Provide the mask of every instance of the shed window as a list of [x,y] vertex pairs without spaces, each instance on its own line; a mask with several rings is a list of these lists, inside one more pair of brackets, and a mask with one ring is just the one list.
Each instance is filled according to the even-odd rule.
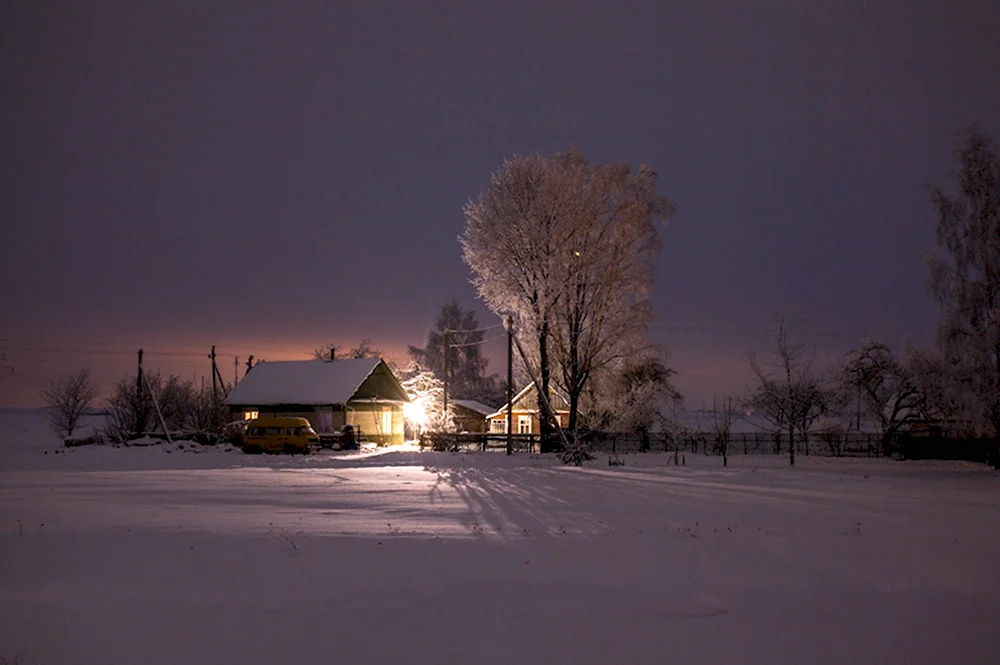
[[251,420],[259,418],[259,410],[245,410],[243,413],[243,420]]

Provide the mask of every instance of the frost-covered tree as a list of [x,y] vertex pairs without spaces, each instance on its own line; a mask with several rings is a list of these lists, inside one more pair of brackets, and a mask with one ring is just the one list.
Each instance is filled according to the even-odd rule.
[[89,369],[83,369],[73,375],[62,377],[49,381],[41,391],[41,395],[46,405],[47,414],[53,430],[66,437],[71,437],[80,419],[88,411],[98,391],[90,379]]
[[569,196],[568,234],[564,250],[568,259],[562,284],[564,292],[554,309],[553,354],[560,381],[569,398],[569,429],[575,437],[580,399],[587,384],[601,369],[638,352],[645,346],[643,339],[651,314],[649,299],[654,273],[654,260],[661,247],[656,221],[666,221],[673,209],[672,203],[655,193],[656,174],[645,165],[635,172],[623,164],[591,165],[576,151],[560,157],[559,163]]
[[403,407],[406,420],[414,435],[418,436],[422,431],[442,432],[455,430],[453,404],[449,404],[447,413],[444,408],[444,384],[434,373],[415,365],[405,372],[401,385],[411,401]]
[[913,380],[909,368],[900,360],[895,357],[887,345],[878,341],[868,341],[862,347],[849,351],[839,372],[840,385],[847,399],[850,395],[857,395],[862,411],[879,431],[883,454],[888,453],[893,440],[902,427],[921,413],[922,397]]
[[[627,165],[591,165],[577,150],[546,156],[532,155],[509,158],[493,175],[487,188],[465,207],[466,224],[461,239],[464,259],[473,271],[473,283],[489,308],[502,317],[511,315],[529,356],[528,361],[539,369],[540,396],[548,393],[554,372],[570,398],[570,430],[576,430],[581,395],[595,373],[637,347],[649,318],[648,295],[653,273],[652,261],[661,246],[654,221],[668,218],[673,204],[655,194],[655,172],[644,166],[634,173]],[[542,439],[548,436],[549,422],[542,418]],[[540,402],[539,413],[546,412]]]
[[[492,311],[502,317],[511,316],[531,355],[530,361],[538,368],[539,395],[549,395],[551,379],[550,337],[554,308],[560,295],[558,269],[565,239],[563,205],[559,187],[547,159],[538,154],[508,158],[492,176],[487,188],[465,206],[466,225],[460,238],[464,259],[473,272],[473,282],[480,296]],[[542,415],[540,429],[543,439],[548,439],[551,423]],[[540,397],[538,407],[539,414],[547,413]]]
[[974,426],[996,437],[1000,436],[1000,158],[996,141],[974,125],[961,134],[955,153],[958,192],[949,196],[940,186],[931,187],[931,202],[937,214],[937,241],[947,254],[947,258],[935,257],[930,258],[930,288],[945,310],[939,330],[939,340],[945,354],[961,358],[966,374],[959,380],[965,383],[975,404],[970,413]]
[[668,415],[683,399],[673,383],[676,371],[668,367],[666,350],[654,348],[648,348],[602,371],[588,387],[581,411],[581,419],[584,425],[592,429],[609,429],[633,433],[645,440],[655,425],[665,426],[669,419]]

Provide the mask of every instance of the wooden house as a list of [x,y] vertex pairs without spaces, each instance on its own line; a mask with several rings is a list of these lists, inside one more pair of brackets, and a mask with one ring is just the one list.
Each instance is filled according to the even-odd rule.
[[[538,409],[538,392],[534,381],[516,394],[512,400],[513,408],[512,421],[514,433],[531,434],[538,434],[540,430],[540,423]],[[556,414],[560,427],[568,427],[569,417],[569,405],[567,397],[550,385],[549,402]],[[487,416],[490,433],[506,433],[507,417],[507,404]]]
[[231,392],[226,400],[234,420],[247,420],[259,417],[306,417],[319,434],[339,433],[345,425],[352,425],[365,439],[385,444],[403,442],[404,434],[403,404],[409,401],[406,392],[385,362],[377,358],[328,361],[315,360],[262,362],[254,366]]

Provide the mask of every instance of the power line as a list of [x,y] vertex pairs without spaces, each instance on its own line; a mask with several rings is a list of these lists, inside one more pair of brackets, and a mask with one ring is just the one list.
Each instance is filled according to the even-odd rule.
[[494,336],[494,337],[482,340],[476,342],[456,343],[449,343],[449,348],[459,348],[464,347],[475,346],[480,344],[484,344],[495,340],[502,339],[506,337],[506,332],[502,335]]
[[447,334],[466,333],[484,332],[498,328],[503,327],[502,323],[482,328],[472,329],[446,329],[442,331]]

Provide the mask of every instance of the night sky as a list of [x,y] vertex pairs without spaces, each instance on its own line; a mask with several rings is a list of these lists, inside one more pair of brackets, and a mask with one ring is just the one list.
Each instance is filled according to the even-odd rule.
[[[449,298],[477,308],[483,325],[497,322],[476,299],[458,244],[463,204],[481,190],[503,158],[517,152],[548,152],[577,146],[594,162],[649,163],[659,174],[658,191],[678,202],[678,213],[666,229],[654,298],[657,315],[650,339],[668,344],[690,407],[711,401],[713,391],[743,391],[748,347],[763,349],[775,312],[787,313],[824,362],[870,335],[894,344],[930,342],[939,311],[927,291],[921,254],[936,249],[926,182],[947,182],[955,133],[972,120],[1000,136],[1000,2],[959,1],[449,2],[156,2],[1,2],[0,25],[0,212],[3,222],[0,303],[0,348],[15,371],[0,374],[0,405],[33,404],[46,378],[90,366],[103,388],[134,369],[135,349],[146,348],[148,367],[197,379],[209,372],[208,349],[216,343],[225,376],[233,375],[232,355],[298,359],[326,340],[349,346],[365,336],[402,361],[406,344],[422,344],[440,306]],[[491,369],[501,371],[499,345]]]

